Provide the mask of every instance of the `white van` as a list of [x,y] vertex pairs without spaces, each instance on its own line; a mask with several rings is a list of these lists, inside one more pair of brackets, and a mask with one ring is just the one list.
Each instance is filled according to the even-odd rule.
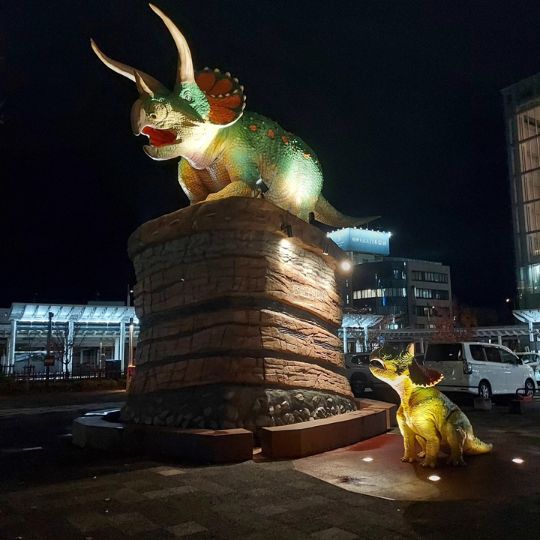
[[452,392],[464,392],[478,395],[487,399],[496,394],[515,394],[518,389],[525,389],[525,394],[533,394],[536,389],[534,371],[530,366],[526,365],[509,349],[501,345],[475,342],[458,342],[454,343],[430,343],[425,354],[424,365],[444,373],[444,378],[438,386],[441,391]]

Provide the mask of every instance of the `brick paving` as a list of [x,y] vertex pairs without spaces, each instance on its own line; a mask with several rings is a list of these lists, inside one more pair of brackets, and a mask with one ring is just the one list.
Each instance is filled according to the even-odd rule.
[[[528,440],[531,477],[524,491],[521,481],[509,486],[503,497],[475,497],[474,483],[470,487],[470,498],[466,500],[388,500],[346,490],[296,469],[303,461],[255,461],[223,466],[190,466],[174,463],[142,462],[138,469],[112,474],[104,474],[72,481],[58,480],[43,486],[13,488],[0,494],[0,539],[79,539],[83,540],[184,538],[189,539],[315,539],[324,540],[430,538],[436,539],[489,538],[534,537],[540,522],[540,487],[536,488],[540,463],[534,461],[534,448],[540,450],[540,423],[537,417],[516,416],[493,412],[474,415],[473,421],[483,436],[499,434],[496,451],[504,456],[506,444]],[[325,469],[329,470],[340,451],[325,454]],[[391,484],[393,477],[389,466],[386,480]],[[473,474],[475,483],[483,481]],[[498,471],[494,470],[490,472],[496,479]]]

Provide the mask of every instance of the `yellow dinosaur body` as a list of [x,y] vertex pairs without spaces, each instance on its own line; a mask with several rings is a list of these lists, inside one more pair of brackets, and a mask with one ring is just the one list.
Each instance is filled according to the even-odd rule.
[[[454,465],[465,465],[463,455],[485,454],[492,450],[492,445],[484,442],[474,436],[472,425],[466,415],[454,403],[438,390],[435,386],[442,379],[443,375],[435,370],[427,369],[417,364],[411,351],[396,356],[387,354],[380,348],[371,355],[370,369],[374,376],[389,384],[400,396],[401,404],[397,412],[397,421],[404,440],[404,454],[401,461],[413,462],[420,458],[423,466],[436,467],[439,450],[447,451],[449,455],[447,463]],[[416,453],[415,442],[420,445],[420,452]]]

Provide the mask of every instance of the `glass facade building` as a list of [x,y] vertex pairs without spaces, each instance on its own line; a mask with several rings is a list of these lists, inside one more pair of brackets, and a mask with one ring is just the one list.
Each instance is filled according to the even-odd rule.
[[502,90],[505,108],[505,124],[507,141],[509,174],[511,189],[512,212],[518,300],[518,307],[522,309],[540,308],[540,73]]

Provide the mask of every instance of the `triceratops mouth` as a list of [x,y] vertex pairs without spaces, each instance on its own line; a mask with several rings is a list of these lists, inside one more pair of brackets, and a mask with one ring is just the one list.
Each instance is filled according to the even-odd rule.
[[178,142],[176,132],[172,130],[162,129],[153,128],[149,126],[145,126],[141,131],[142,134],[148,136],[150,144],[155,147],[160,147],[170,145],[176,142]]

